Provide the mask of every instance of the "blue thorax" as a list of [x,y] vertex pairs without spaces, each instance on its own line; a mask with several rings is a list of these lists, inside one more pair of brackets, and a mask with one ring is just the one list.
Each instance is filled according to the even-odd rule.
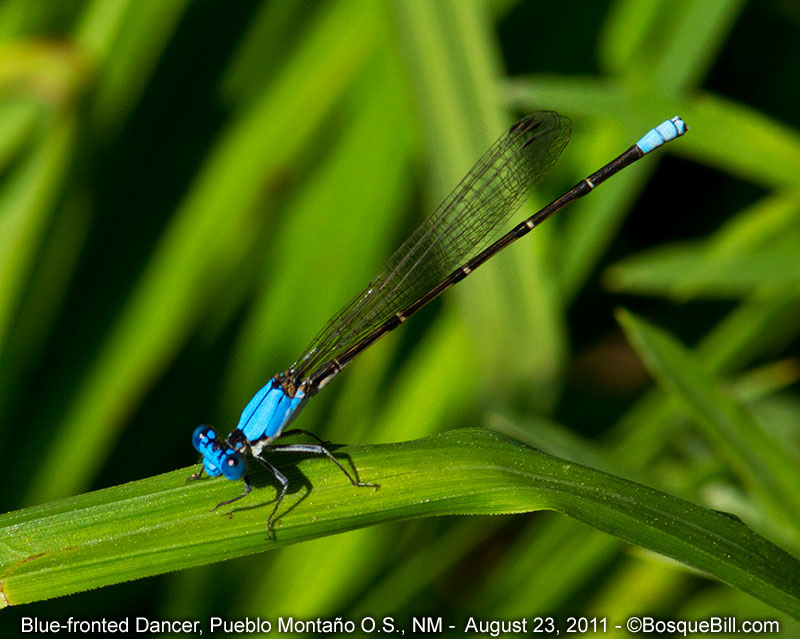
[[306,395],[302,389],[297,390],[294,397],[289,396],[277,377],[273,377],[265,386],[258,391],[245,407],[242,413],[236,429],[240,431],[249,442],[253,443],[263,439],[271,440],[277,438],[285,427],[296,415],[306,399]]

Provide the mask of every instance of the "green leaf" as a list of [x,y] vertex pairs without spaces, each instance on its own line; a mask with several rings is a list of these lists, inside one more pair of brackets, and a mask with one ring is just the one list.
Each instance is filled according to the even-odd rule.
[[112,446],[125,415],[174,356],[203,311],[240,265],[241,255],[256,238],[252,209],[264,188],[311,141],[319,123],[340,96],[344,86],[372,51],[371,26],[375,19],[374,10],[358,10],[370,4],[331,3],[316,24],[315,34],[286,66],[272,91],[265,91],[256,103],[231,122],[208,157],[160,240],[145,271],[129,291],[127,300],[73,399],[43,456],[48,470],[35,476],[29,499],[33,504],[79,490],[88,482],[96,465],[79,461],[100,457]]
[[[431,208],[448,193],[502,129],[513,121],[504,112],[506,107],[496,89],[496,78],[501,74],[497,49],[485,7],[481,3],[449,1],[436,3],[398,2],[393,5],[400,45],[412,78],[411,86],[429,159],[426,167],[435,195],[429,202]],[[562,318],[563,309],[554,279],[540,249],[546,242],[544,233],[536,233],[526,242],[528,246],[511,249],[495,259],[491,269],[481,269],[471,276],[468,294],[458,287],[451,294],[461,302],[460,312],[474,336],[493,334],[493,342],[488,348],[484,340],[473,338],[462,349],[465,354],[474,349],[481,364],[480,385],[499,398],[508,397],[520,390],[507,382],[513,380],[524,389],[536,388],[536,396],[530,402],[541,407],[553,405],[566,352]],[[537,325],[537,331],[515,331],[515,326]],[[517,220],[533,213],[534,209],[524,209],[513,217]],[[530,354],[525,358],[511,356],[520,350]]]
[[190,468],[0,516],[0,596],[4,604],[15,605],[253,553],[382,522],[437,515],[519,513],[543,509],[557,510],[606,532],[698,568],[794,616],[800,616],[800,562],[728,515],[712,511],[652,489],[542,453],[497,433],[481,430],[459,430],[424,439],[388,445],[349,447],[338,452],[355,465],[362,480],[380,483],[380,490],[351,487],[335,466],[321,459],[308,459],[281,469],[289,475],[292,489],[279,510],[273,541],[266,540],[266,521],[275,493],[271,487],[263,491],[264,475],[253,477],[258,489],[244,501],[214,513],[209,506],[238,495],[242,485],[215,479],[184,484]]
[[97,66],[97,84],[91,105],[91,116],[94,134],[104,135],[99,131],[118,130],[124,121],[124,117],[136,105],[160,58],[169,44],[185,12],[189,0],[148,0],[113,2],[96,0],[88,4],[76,28],[75,39],[85,50],[90,51]]
[[[543,105],[574,116],[595,117],[607,123],[609,114],[623,112],[627,114],[624,123],[627,131],[646,130],[648,123],[671,113],[679,113],[690,126],[692,133],[684,142],[667,147],[669,153],[685,157],[765,186],[795,189],[800,165],[800,135],[791,127],[741,103],[712,94],[699,94],[691,100],[666,96],[657,90],[631,94],[621,83],[604,79],[533,75],[505,81],[503,88],[509,103],[526,109]],[[735,129],[737,136],[729,135]]]
[[641,2],[623,0],[612,4],[607,21],[601,34],[599,56],[608,72],[626,77],[633,86],[651,85],[667,93],[675,93],[692,87],[703,77],[736,20],[743,5],[742,0],[722,0],[711,3],[697,3],[690,0]]
[[766,282],[775,286],[798,287],[800,283],[800,260],[794,259],[800,250],[800,242],[795,237],[763,251],[724,257],[716,256],[702,246],[681,244],[667,245],[629,257],[615,264],[606,271],[604,279],[610,289],[628,293],[665,296],[681,300],[696,298],[740,298],[758,289]]
[[0,188],[0,295],[0,355],[4,355],[10,327],[26,292],[25,287],[37,257],[37,250],[43,240],[52,211],[52,206],[61,189],[75,140],[75,119],[73,114],[65,112],[57,114],[49,130],[49,136],[40,144],[36,144],[15,172]]
[[777,519],[793,529],[790,535],[796,540],[800,535],[800,497],[797,461],[762,430],[747,409],[720,388],[720,384],[703,366],[700,360],[668,334],[627,312],[620,310],[618,317],[630,340],[660,384],[672,394],[680,399],[703,430],[755,494],[770,508]]

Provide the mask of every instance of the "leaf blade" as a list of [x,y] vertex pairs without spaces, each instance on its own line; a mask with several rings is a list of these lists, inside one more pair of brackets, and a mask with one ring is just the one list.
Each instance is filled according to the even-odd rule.
[[[291,493],[281,508],[274,541],[266,543],[266,508],[258,508],[263,493],[259,491],[230,518],[209,511],[208,505],[237,494],[227,482],[209,481],[183,485],[186,469],[0,517],[0,539],[7,559],[0,564],[0,592],[8,604],[19,604],[255,552],[378,523],[424,516],[467,514],[509,514],[541,509],[557,510],[609,533],[694,566],[794,616],[800,616],[800,562],[732,518],[629,481],[541,453],[495,432],[468,429],[398,444],[352,447],[342,451],[355,463],[363,480],[380,482],[382,488],[374,493],[349,486],[334,467],[323,460],[304,460],[300,465],[315,487],[307,496]],[[297,473],[286,470],[295,485],[302,485]],[[269,489],[267,505],[275,493]]]

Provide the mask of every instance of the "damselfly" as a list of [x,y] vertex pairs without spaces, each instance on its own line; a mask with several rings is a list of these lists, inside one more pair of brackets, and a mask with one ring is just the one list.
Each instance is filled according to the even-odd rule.
[[[193,445],[203,455],[203,468],[191,478],[199,478],[204,470],[210,477],[222,475],[231,480],[244,479],[244,493],[215,507],[226,505],[246,496],[252,488],[246,472],[245,452],[269,471],[280,484],[276,502],[268,518],[268,532],[271,537],[273,519],[287,491],[289,481],[267,458],[266,453],[295,452],[323,455],[336,464],[354,486],[378,486],[358,481],[329,451],[322,440],[307,431],[286,428],[307,402],[363,350],[404,322],[419,309],[570,202],[589,193],[596,186],[661,145],[684,134],[688,128],[677,115],[651,130],[629,149],[492,243],[492,235],[522,204],[531,190],[554,164],[568,141],[571,129],[569,119],[551,111],[539,111],[520,120],[492,145],[454,190],[393,255],[367,287],[332,317],[290,369],[274,376],[247,404],[235,429],[223,440],[212,426],[204,425],[194,430]],[[278,438],[305,433],[318,441],[312,444],[278,444]]]

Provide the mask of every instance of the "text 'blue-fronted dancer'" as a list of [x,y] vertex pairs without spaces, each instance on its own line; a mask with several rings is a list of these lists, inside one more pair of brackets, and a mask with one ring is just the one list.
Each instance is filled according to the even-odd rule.
[[[216,505],[224,506],[244,497],[251,491],[244,454],[248,453],[270,472],[280,484],[276,502],[267,522],[270,538],[273,519],[288,488],[288,479],[266,459],[266,453],[297,452],[323,455],[336,464],[354,486],[378,486],[357,481],[315,435],[299,429],[284,430],[310,398],[331,381],[351,360],[373,343],[408,319],[411,315],[570,202],[591,192],[596,186],[661,145],[684,134],[688,128],[677,115],[651,130],[629,149],[492,243],[492,235],[522,204],[529,193],[555,163],[570,137],[570,120],[552,111],[540,111],[521,119],[496,141],[451,193],[394,254],[367,287],[332,317],[290,369],[276,375],[247,403],[236,427],[225,440],[209,425],[198,426],[193,435],[193,445],[203,456],[203,470],[211,477],[222,475],[231,480],[244,479],[245,491],[237,497]],[[280,437],[307,434],[319,442],[312,444],[275,444]],[[201,477],[202,469],[191,478]]]

